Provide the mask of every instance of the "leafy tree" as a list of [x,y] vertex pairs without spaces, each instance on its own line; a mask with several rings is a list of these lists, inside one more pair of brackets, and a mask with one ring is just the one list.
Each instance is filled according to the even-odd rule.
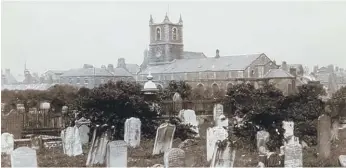
[[330,103],[333,107],[333,112],[332,117],[336,119],[339,119],[339,117],[346,117],[346,85],[338,90],[333,94],[331,99],[328,102],[329,105]]
[[190,99],[192,94],[192,89],[190,85],[184,81],[178,81],[172,80],[174,81],[170,81],[169,85],[165,88],[164,89],[163,91],[159,93],[161,98],[161,99],[166,100],[172,100],[173,95],[177,92],[178,92],[183,100]]
[[159,123],[156,119],[158,117],[158,113],[154,110],[152,111],[149,106],[149,104],[145,101],[143,96],[141,92],[141,87],[138,83],[130,82],[119,81],[115,83],[109,82],[98,87],[94,88],[89,91],[85,89],[79,91],[79,96],[75,106],[81,112],[80,115],[90,119],[92,123],[101,125],[106,124],[109,126],[115,126],[115,130],[114,134],[115,138],[122,138],[124,133],[124,124],[126,120],[131,117],[136,117],[140,119],[142,123],[142,135],[146,137],[152,137],[156,134],[156,129]]

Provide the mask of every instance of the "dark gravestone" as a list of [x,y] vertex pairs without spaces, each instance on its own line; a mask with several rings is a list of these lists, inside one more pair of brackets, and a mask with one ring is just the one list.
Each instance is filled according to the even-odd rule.
[[318,149],[319,157],[323,158],[325,159],[329,157],[331,148],[331,141],[330,143],[331,135],[331,121],[330,117],[326,115],[323,115],[318,118]]

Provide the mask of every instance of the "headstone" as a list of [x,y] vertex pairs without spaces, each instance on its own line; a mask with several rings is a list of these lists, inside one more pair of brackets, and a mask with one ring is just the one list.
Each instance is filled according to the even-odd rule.
[[214,123],[216,123],[218,118],[219,118],[219,116],[223,114],[223,105],[221,104],[215,104],[213,110]]
[[346,155],[340,155],[338,159],[339,159],[340,164],[342,167],[346,167]]
[[11,167],[15,168],[16,167],[37,167],[37,159],[36,152],[35,150],[28,147],[19,147],[12,152],[11,157]]
[[179,93],[176,92],[173,96],[173,104],[174,112],[178,113],[179,112],[182,110],[183,102],[183,101]]
[[88,154],[86,162],[86,166],[88,167],[93,165],[93,161],[95,157],[94,155],[95,153],[97,141],[96,135],[97,137],[97,131],[99,127],[99,125],[95,125],[97,126],[94,128],[92,137],[91,144]]
[[215,127],[211,128],[208,128],[207,131],[207,135],[206,139],[207,145],[207,161],[210,161],[212,159],[215,147],[216,142],[220,140],[221,141],[222,141],[228,138],[228,133],[224,128],[220,127]]
[[283,121],[282,124],[283,124],[282,126],[285,131],[284,136],[285,140],[286,139],[289,137],[294,136],[294,122],[292,121]]
[[1,153],[11,154],[14,148],[14,139],[12,134],[8,133],[2,133],[1,136]]
[[83,153],[82,149],[82,145],[80,139],[79,133],[79,129],[75,126],[76,127],[70,127],[66,128],[66,129],[62,136],[64,138],[63,141],[64,152],[69,156],[75,156],[80,155]]
[[326,115],[323,115],[318,118],[318,149],[319,157],[323,158],[325,159],[329,157],[331,149],[331,121],[330,117]]
[[164,152],[172,147],[172,145],[174,134],[176,127],[177,126],[173,125],[166,123],[162,123],[157,130],[153,151],[153,155],[159,154]]
[[166,168],[173,167],[185,167],[185,153],[182,149],[176,148],[172,148],[168,150],[167,150],[164,155],[164,164]]
[[89,140],[89,136],[90,128],[86,125],[82,125],[78,128],[79,130],[79,132],[82,146],[83,145],[88,144]]
[[34,136],[32,136],[31,139],[31,148],[37,150],[39,150],[43,148],[43,143],[42,136],[38,135]]
[[49,149],[55,148],[62,147],[62,141],[51,141],[49,142],[44,142],[44,148]]
[[261,130],[263,131],[258,131],[256,135],[257,145],[257,149],[259,150],[261,146],[265,147],[265,149],[267,149],[267,145],[265,144],[269,141],[269,137],[270,135],[267,131]]
[[94,156],[95,156],[93,160],[93,164],[104,164],[106,156],[107,149],[107,145],[109,141],[109,134],[107,131],[103,133],[100,138],[98,138],[97,144],[96,142],[96,147],[94,151]]
[[235,156],[235,151],[234,149],[231,153],[231,150],[229,142],[226,142],[228,143],[223,145],[226,145],[222,148],[219,148],[218,145],[221,141],[218,141],[215,145],[214,149],[213,156],[211,164],[211,167],[233,167]]
[[196,137],[199,137],[199,133],[197,117],[194,110],[193,110],[187,109],[189,110],[182,110],[180,111],[181,115],[181,118],[184,124],[189,124],[193,127],[191,129],[198,134],[196,134]]
[[132,117],[131,118],[126,120],[125,123],[125,127],[124,140],[129,146],[134,147],[138,147],[140,145],[141,129],[141,123],[140,119]]
[[287,143],[285,147],[285,151],[284,164],[285,167],[303,167],[303,162],[302,147],[299,143],[299,139],[295,137],[292,137],[292,140]]
[[225,128],[228,128],[229,124],[229,122],[228,118],[226,118],[223,114],[221,115],[220,115],[216,123],[216,127],[217,126]]
[[280,155],[274,152],[270,152],[267,156],[267,165],[265,166],[270,167],[281,167],[282,163],[281,156],[278,156]]
[[107,153],[106,166],[109,167],[127,167],[127,143],[124,141],[120,140],[118,141],[113,141],[108,143]]
[[338,120],[337,120],[333,122],[332,126],[331,135],[331,139],[332,141],[339,140],[339,124]]
[[82,125],[90,125],[91,123],[91,121],[90,120],[83,117],[75,121],[75,124],[78,128],[79,127]]

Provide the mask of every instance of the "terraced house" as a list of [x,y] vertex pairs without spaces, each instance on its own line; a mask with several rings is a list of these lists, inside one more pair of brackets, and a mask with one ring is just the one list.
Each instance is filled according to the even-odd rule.
[[274,84],[286,94],[292,93],[295,89],[296,71],[292,69],[292,74],[282,69],[264,53],[249,54],[233,56],[221,55],[219,50],[216,50],[215,56],[209,57],[205,56],[202,52],[196,52],[184,51],[183,36],[183,22],[181,16],[178,23],[172,23],[166,14],[164,21],[159,23],[154,23],[153,19],[150,15],[149,28],[150,26],[150,39],[149,50],[144,55],[144,60],[141,66],[141,70],[136,77],[137,82],[145,82],[149,72],[154,78],[154,82],[160,87],[164,87],[172,80],[183,80],[190,84],[193,88],[198,88],[202,92],[209,88],[215,93],[221,90],[225,90],[235,84],[241,82],[253,82],[257,88],[263,83],[261,81],[267,80]]

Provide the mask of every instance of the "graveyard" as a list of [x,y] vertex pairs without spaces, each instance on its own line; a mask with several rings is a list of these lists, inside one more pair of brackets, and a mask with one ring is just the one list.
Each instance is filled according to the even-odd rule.
[[[136,84],[124,82],[108,83],[92,90],[84,89],[75,90],[58,86],[46,92],[40,91],[32,91],[24,97],[20,92],[12,93],[3,91],[2,98],[13,106],[2,107],[2,135],[1,166],[10,167],[337,167],[346,167],[346,127],[343,121],[343,116],[345,112],[345,97],[333,97],[328,101],[322,101],[319,97],[323,90],[316,85],[307,85],[300,88],[300,92],[295,95],[285,96],[270,85],[266,85],[261,88],[255,88],[250,84],[239,84],[228,90],[226,97],[219,97],[206,101],[202,107],[192,103],[195,98],[188,97],[191,90],[184,85],[184,89],[171,87],[165,90],[145,87]],[[163,103],[166,98],[172,99],[169,107]],[[345,93],[346,88],[342,88],[336,95]],[[18,103],[18,98],[27,99]],[[213,102],[209,106],[206,102]]]

